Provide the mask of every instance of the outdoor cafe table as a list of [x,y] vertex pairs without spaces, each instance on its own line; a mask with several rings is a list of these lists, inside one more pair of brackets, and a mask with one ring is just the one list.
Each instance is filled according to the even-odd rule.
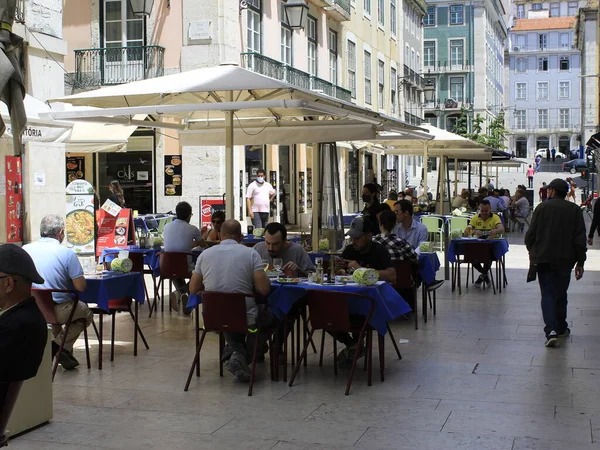
[[152,248],[148,249],[138,248],[109,248],[103,250],[99,258],[99,263],[105,262],[105,257],[107,262],[112,261],[112,257],[106,258],[107,254],[113,253],[117,253],[121,251],[128,251],[131,253],[144,253],[144,262],[153,272],[156,277],[159,272],[159,258],[158,253],[162,251],[162,248]]
[[[262,242],[264,242],[264,237],[259,237],[249,234],[243,237],[242,243],[245,244],[256,244]],[[288,240],[292,242],[299,243],[301,242],[301,237],[299,236],[290,236],[289,235]]]

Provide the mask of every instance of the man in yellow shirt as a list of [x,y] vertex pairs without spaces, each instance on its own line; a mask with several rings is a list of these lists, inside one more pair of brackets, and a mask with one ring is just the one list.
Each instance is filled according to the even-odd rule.
[[[498,235],[504,233],[504,228],[498,215],[492,214],[490,201],[486,200],[482,200],[479,207],[479,213],[472,218],[464,233],[467,237],[473,235],[477,237],[493,237]],[[488,275],[491,265],[484,265],[477,263],[472,266],[480,273],[480,275],[474,284],[477,287],[481,287],[484,282],[487,286],[491,283]]]

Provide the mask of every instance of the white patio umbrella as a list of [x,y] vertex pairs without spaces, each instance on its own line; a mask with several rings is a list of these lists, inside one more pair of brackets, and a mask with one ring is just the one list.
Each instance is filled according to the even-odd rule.
[[[226,215],[233,217],[233,144],[274,144],[284,142],[307,143],[330,142],[337,140],[367,140],[375,138],[377,131],[392,131],[398,135],[409,134],[419,129],[394,119],[315,92],[303,90],[284,82],[255,73],[233,65],[222,65],[95,90],[50,101],[100,108],[50,114],[52,118],[60,120],[94,120],[155,128],[173,128],[178,130],[183,145],[224,145],[226,153]],[[133,114],[147,114],[160,120],[132,120]],[[313,213],[313,239],[318,228],[317,215]],[[316,185],[312,196],[319,195]]]

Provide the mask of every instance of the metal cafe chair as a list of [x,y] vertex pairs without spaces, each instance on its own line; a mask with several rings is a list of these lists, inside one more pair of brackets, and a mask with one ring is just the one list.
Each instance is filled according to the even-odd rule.
[[[169,279],[169,293],[172,292],[172,279],[187,279],[191,277],[188,265],[188,256],[192,256],[190,252],[158,252],[160,262],[158,290],[160,292],[161,312],[164,311],[164,281]],[[153,311],[157,311],[158,306],[157,303],[159,299],[157,297],[150,308],[150,318],[152,315]]]

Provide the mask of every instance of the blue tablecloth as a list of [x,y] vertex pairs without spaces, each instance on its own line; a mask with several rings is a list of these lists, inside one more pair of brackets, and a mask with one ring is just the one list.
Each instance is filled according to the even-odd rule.
[[[380,282],[375,286],[363,286],[354,284],[334,286],[303,283],[293,285],[273,282],[271,292],[267,300],[271,310],[279,319],[288,313],[296,302],[305,296],[307,289],[313,289],[339,291],[369,295],[374,301],[375,305],[374,310],[370,323],[382,336],[387,333],[387,323],[411,311],[410,307],[391,285],[386,282]],[[353,314],[367,315],[369,310],[368,302],[357,299],[349,298],[349,311]],[[202,302],[199,295],[193,294],[189,296],[188,307],[193,308]]]
[[108,302],[112,299],[124,297],[131,297],[140,304],[143,304],[145,300],[145,293],[142,275],[141,273],[127,273],[129,274],[117,275],[105,278],[95,277],[86,277],[86,290],[80,294],[80,300],[85,303],[95,303],[100,308],[108,311]]
[[419,256],[419,273],[423,281],[427,284],[432,284],[435,280],[436,273],[440,267],[440,262],[437,253],[433,252],[422,252]]
[[477,242],[483,245],[492,245],[492,250],[495,261],[501,259],[509,250],[509,245],[507,239],[503,238],[499,239],[477,239],[462,238],[458,239],[451,239],[448,251],[448,262],[456,262],[456,254],[461,255],[460,244],[463,242]]
[[[145,249],[137,248],[114,248],[110,249],[105,249],[102,253],[99,258],[99,263],[105,262],[105,258],[107,253],[112,253],[121,251],[126,250],[132,253],[144,253],[144,264],[150,267],[153,271],[155,276],[158,276],[159,272],[159,258],[158,253],[163,250],[160,248]],[[110,256],[106,258],[106,262],[112,261],[112,259]]]

